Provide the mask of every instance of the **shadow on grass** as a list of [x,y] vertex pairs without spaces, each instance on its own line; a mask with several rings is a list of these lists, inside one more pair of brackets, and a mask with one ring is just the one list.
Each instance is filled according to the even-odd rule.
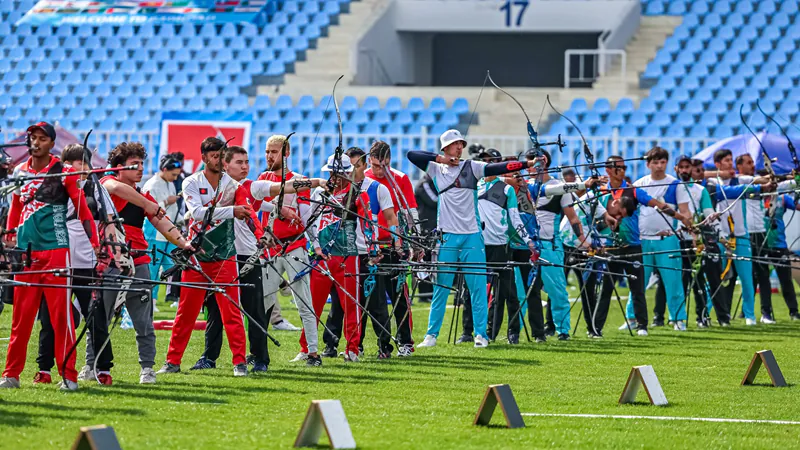
[[[147,414],[144,410],[127,408],[110,408],[93,406],[89,411],[84,407],[76,407],[60,404],[41,402],[21,402],[10,400],[3,400],[1,404],[5,407],[23,407],[27,410],[25,412],[15,411],[3,411],[0,421],[4,425],[15,427],[26,427],[35,425],[37,421],[48,420],[73,420],[83,418],[88,419],[93,415],[104,415],[119,414],[129,416],[143,416]],[[56,411],[63,412],[63,414],[54,414],[50,411]],[[88,416],[84,413],[92,413]],[[44,411],[36,412],[37,409]]]

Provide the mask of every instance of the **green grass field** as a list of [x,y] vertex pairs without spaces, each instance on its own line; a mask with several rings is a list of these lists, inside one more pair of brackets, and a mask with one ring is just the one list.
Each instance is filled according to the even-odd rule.
[[[31,343],[22,389],[0,392],[0,448],[69,448],[80,426],[102,424],[114,426],[123,449],[254,448],[291,448],[311,399],[341,399],[358,447],[383,449],[466,448],[750,448],[798,448],[800,426],[790,425],[578,418],[524,417],[528,428],[511,430],[501,427],[502,414],[496,413],[491,427],[472,427],[474,415],[488,384],[509,383],[523,413],[572,413],[786,420],[800,420],[800,404],[795,384],[800,377],[800,322],[791,322],[781,297],[774,298],[778,325],[746,328],[740,319],[729,329],[697,330],[691,322],[689,332],[681,333],[663,328],[653,330],[648,338],[637,338],[615,330],[622,320],[618,306],[613,302],[605,340],[587,340],[583,325],[572,341],[512,346],[499,342],[479,351],[470,345],[445,345],[452,309],[448,309],[439,347],[418,350],[411,358],[379,361],[370,356],[357,365],[327,358],[320,369],[289,363],[298,350],[298,333],[275,332],[283,347],[270,347],[273,362],[268,375],[233,379],[229,351],[224,346],[218,369],[196,373],[187,370],[202,352],[203,332],[195,332],[183,363],[184,373],[160,377],[156,386],[140,386],[133,330],[114,330],[113,338],[116,352],[113,387],[101,387],[84,381],[77,393],[62,393],[54,386],[33,386],[36,347]],[[617,406],[617,401],[632,365],[653,365],[671,405],[664,407],[649,406],[642,391],[637,405]],[[770,380],[762,369],[754,386],[740,387],[741,380],[754,351],[772,348],[791,387],[773,388],[765,384]],[[423,338],[428,313],[422,304],[415,314],[415,340]],[[11,314],[8,308],[0,317],[0,338],[8,338]],[[162,362],[169,338],[168,332],[158,332],[158,360]],[[286,316],[298,325],[297,313],[287,298],[282,299]],[[374,354],[375,346],[371,331],[366,342],[368,355]],[[0,341],[0,364],[4,364],[7,341]],[[173,316],[162,304],[158,319]],[[78,355],[79,367],[83,360],[83,350]]]

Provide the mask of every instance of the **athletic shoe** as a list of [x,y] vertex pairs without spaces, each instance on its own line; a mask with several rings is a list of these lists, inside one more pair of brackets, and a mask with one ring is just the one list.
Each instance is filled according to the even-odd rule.
[[286,320],[285,319],[273,325],[273,329],[280,331],[299,331],[302,329],[300,328],[295,326]]
[[471,343],[475,341],[471,335],[463,335],[459,337],[459,338],[456,342],[456,344],[465,343]]
[[484,348],[488,347],[489,343],[487,339],[479,335],[476,335],[474,339],[474,348]]
[[776,324],[776,321],[772,319],[769,315],[762,315],[760,321],[761,323],[766,324]]
[[328,357],[326,358],[335,357],[338,355],[338,351],[336,347],[326,346],[322,353],[321,354],[322,357]]
[[51,374],[47,372],[41,371],[40,371],[34,376],[33,383],[36,384],[51,384],[52,382]]
[[416,348],[425,347],[432,347],[436,345],[437,339],[435,336],[431,335],[426,335],[422,343],[418,344]]
[[391,351],[389,352],[379,352],[377,355],[377,359],[380,360],[386,360],[391,358]]
[[249,354],[246,357],[246,362],[248,366],[254,366],[256,362],[256,360],[255,355]]
[[[638,327],[638,322],[634,319],[629,319],[627,322],[618,327],[618,330],[623,331],[628,330],[628,329],[630,325],[630,329],[634,329]],[[663,327],[663,322],[662,325]]]
[[65,380],[60,383],[59,384],[59,389],[63,391],[77,391],[78,389],[78,382],[69,380]]
[[709,326],[705,320],[697,320],[696,323],[698,329],[704,329],[709,328]]
[[282,296],[287,297],[292,296],[292,291],[290,286],[289,286],[287,282],[286,284],[281,286],[280,289],[280,293]]
[[596,332],[588,332],[588,338],[593,339],[602,339],[603,337],[602,333],[600,332],[594,333]]
[[152,368],[148,367],[149,368],[143,368],[140,373],[140,384],[156,384],[156,373]]
[[248,374],[248,367],[246,363],[241,363],[236,365],[235,366],[233,371],[234,377],[246,377]]
[[687,330],[685,321],[681,320],[677,321],[676,321],[673,327],[675,331],[685,331]]
[[255,374],[256,373],[267,373],[268,371],[268,367],[266,363],[262,362],[255,362],[253,366],[251,372]]
[[566,341],[570,340],[570,335],[566,333],[560,333],[558,336],[558,340],[561,341]]
[[0,389],[16,388],[20,388],[20,382],[18,378],[7,377],[4,377],[0,378]]
[[113,384],[113,380],[111,374],[109,373],[98,373],[97,378],[97,380],[98,384],[107,386],[111,386]]
[[640,329],[637,331],[637,335],[640,336],[645,336],[645,337],[649,335],[648,331],[645,329]]
[[747,318],[745,321],[746,325],[749,326],[756,326],[757,324],[756,320],[754,319]]
[[548,326],[545,326],[544,332],[545,334],[545,336],[555,336],[555,329]]
[[800,321],[800,313],[794,312],[796,313],[790,313],[790,317],[792,321]]
[[512,345],[516,345],[519,344],[519,335],[517,334],[509,334],[508,337],[508,343]]
[[359,362],[359,356],[354,352],[350,351],[346,351],[344,357],[344,361],[347,362]]
[[306,365],[310,367],[318,367],[322,366],[322,360],[321,356],[317,355],[318,356],[309,356],[306,362]]
[[535,337],[534,342],[537,343],[546,343],[547,340],[546,337],[542,336],[538,337]]
[[297,354],[295,358],[290,361],[291,362],[299,362],[306,361],[308,358],[308,354],[306,353],[301,352]]
[[166,362],[159,371],[155,372],[158,374],[175,373],[179,373],[180,371],[180,365],[174,364],[173,364]]
[[663,318],[654,318],[652,323],[651,326],[652,327],[663,327],[665,324]]
[[94,372],[90,366],[87,365],[83,366],[83,367],[78,375],[78,380],[83,381],[93,381],[95,380],[95,376]]
[[216,361],[208,359],[202,356],[195,364],[195,365],[190,368],[190,370],[197,370],[216,369]]
[[722,327],[730,327],[731,325],[729,321],[719,321],[719,325]]
[[413,351],[413,345],[411,344],[405,344],[398,347],[397,354],[398,357],[408,357],[412,355]]

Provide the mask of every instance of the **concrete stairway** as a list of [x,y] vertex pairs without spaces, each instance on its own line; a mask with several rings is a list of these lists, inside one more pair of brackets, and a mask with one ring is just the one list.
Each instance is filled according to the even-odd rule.
[[[285,75],[283,85],[277,87],[280,93],[292,95],[310,95],[319,96],[328,94],[332,87],[334,82],[339,75],[345,76],[338,86],[348,86],[354,75],[351,69],[351,50],[354,44],[354,39],[359,33],[370,21],[373,14],[381,9],[388,0],[360,0],[349,3],[349,13],[339,14],[339,24],[329,26],[328,36],[320,38],[317,43],[317,48],[307,50],[306,60],[295,63],[295,73]],[[276,86],[261,86],[257,89],[259,94],[270,94],[275,92]]]
[[659,48],[663,46],[665,39],[673,33],[675,29],[682,21],[682,17],[668,16],[642,16],[639,30],[626,47],[627,61],[626,79],[623,83],[619,76],[621,63],[620,59],[613,62],[605,75],[598,78],[593,85],[593,89],[598,92],[611,92],[622,95],[615,97],[608,95],[599,95],[610,99],[613,107],[615,98],[624,97],[630,97],[637,104],[640,99],[648,96],[648,90],[639,88],[639,78],[649,62],[654,58]]

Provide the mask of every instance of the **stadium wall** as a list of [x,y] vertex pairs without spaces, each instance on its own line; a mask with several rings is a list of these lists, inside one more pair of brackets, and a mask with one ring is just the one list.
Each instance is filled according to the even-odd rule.
[[423,1],[419,0],[397,0],[385,3],[375,14],[372,22],[355,41],[351,63],[355,68],[354,84],[363,85],[466,86],[481,84],[482,78],[473,76],[488,69],[508,75],[503,84],[510,86],[555,87],[563,85],[564,52],[568,49],[593,49],[598,48],[623,49],[638,29],[641,10],[639,1],[623,0],[563,0],[531,1],[525,9],[513,2],[454,0]]

